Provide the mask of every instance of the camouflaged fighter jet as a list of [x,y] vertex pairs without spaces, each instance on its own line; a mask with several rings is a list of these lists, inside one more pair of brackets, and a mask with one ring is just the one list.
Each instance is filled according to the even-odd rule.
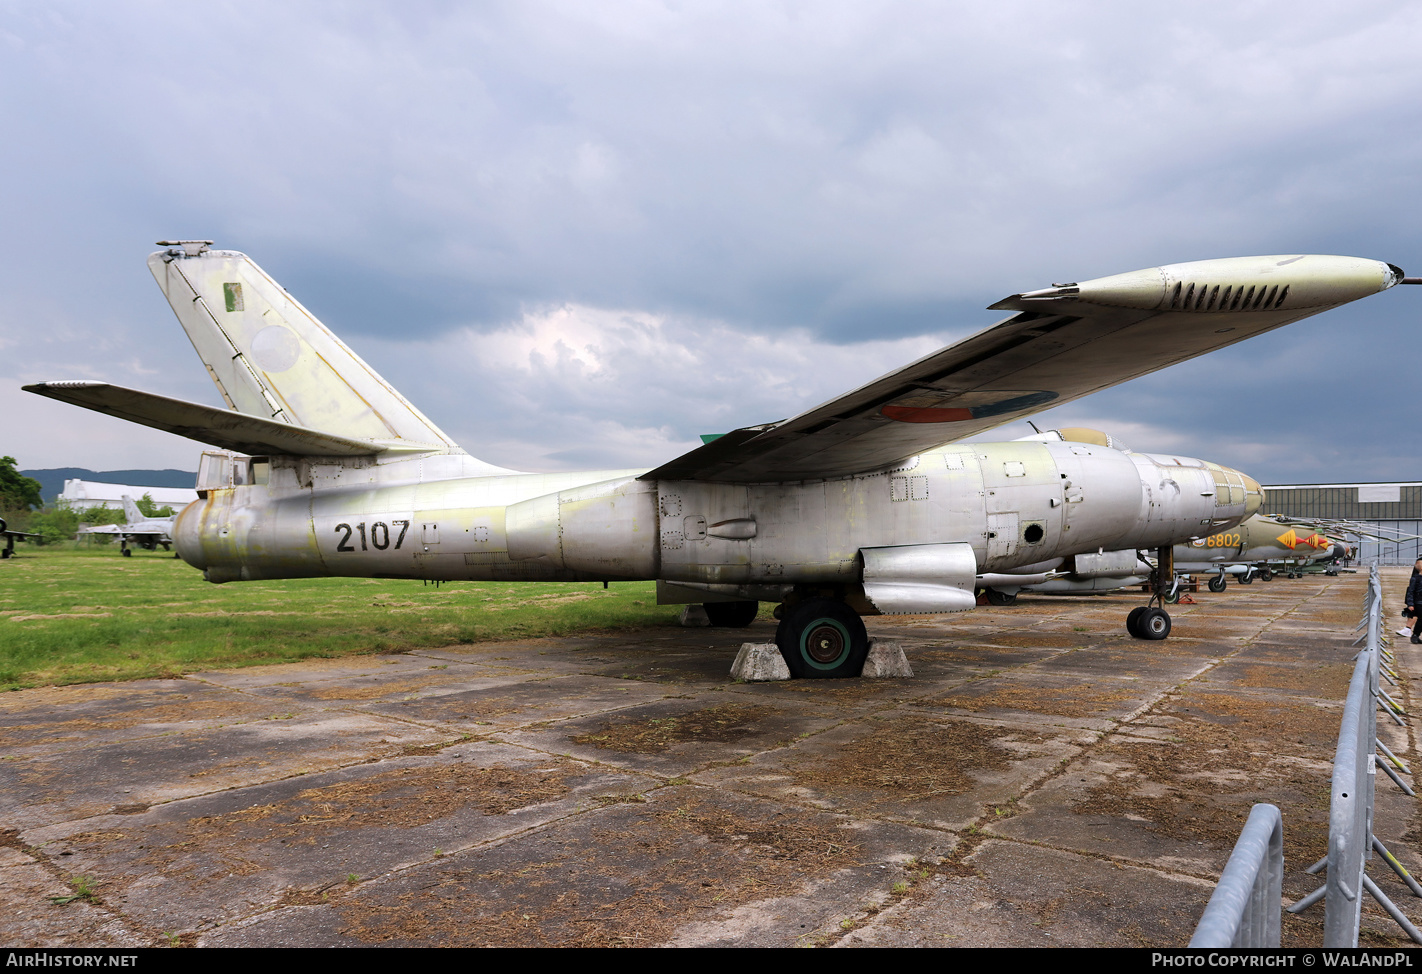
[[1347,549],[1344,543],[1319,533],[1317,525],[1273,516],[1255,515],[1234,528],[1212,534],[1176,548],[1174,566],[1177,573],[1214,575],[1207,585],[1212,592],[1225,591],[1227,576],[1234,575],[1243,584],[1249,584],[1256,575],[1267,581],[1274,573],[1271,564],[1282,564],[1288,577],[1297,577],[1307,565],[1343,557]]
[[[982,332],[785,421],[738,429],[653,470],[522,475],[467,455],[246,256],[197,241],[170,241],[148,263],[229,408],[213,408],[92,381],[46,382],[25,389],[216,446],[200,461],[199,499],[180,514],[173,533],[179,555],[213,582],[336,575],[437,580],[659,580],[663,602],[704,602],[713,624],[748,625],[760,600],[779,603],[777,641],[794,676],[857,676],[867,653],[864,614],[952,612],[973,607],[976,577],[1086,551],[1155,548],[1168,560],[1175,544],[1235,526],[1261,506],[1259,485],[1237,471],[1195,459],[1127,453],[1089,443],[956,443],[1006,423],[1391,287],[1404,279],[1401,270],[1381,261],[1329,256],[1248,257],[1177,264],[1015,294],[991,306],[1010,315]],[[1126,620],[1133,635],[1163,639],[1171,624],[1157,593]]]

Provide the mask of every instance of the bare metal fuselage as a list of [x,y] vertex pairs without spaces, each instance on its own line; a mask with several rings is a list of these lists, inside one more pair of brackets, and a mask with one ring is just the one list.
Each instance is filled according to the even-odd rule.
[[639,480],[637,471],[459,477],[462,455],[327,464],[276,457],[256,465],[233,457],[238,482],[255,465],[260,484],[208,485],[179,518],[174,535],[180,556],[214,582],[332,575],[439,580],[582,581],[658,579],[726,596],[771,598],[795,585],[826,585],[852,590],[863,580],[865,549],[939,545],[969,546],[979,572],[1013,570],[1085,550],[1157,547],[1236,524],[1259,506],[1258,484],[1232,470],[1190,459],[1124,453],[1108,447],[1076,443],[1008,442],[952,445],[919,455],[895,469],[830,480],[759,485]]

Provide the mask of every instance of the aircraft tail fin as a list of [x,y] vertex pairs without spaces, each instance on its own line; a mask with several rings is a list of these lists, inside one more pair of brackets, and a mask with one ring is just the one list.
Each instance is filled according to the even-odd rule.
[[458,450],[457,445],[278,284],[243,253],[208,249],[209,241],[159,241],[168,248],[150,255],[147,264],[227,404],[234,410],[260,418],[328,432],[346,438],[388,442],[394,440],[430,450]]
[[132,525],[148,519],[147,516],[141,512],[133,498],[126,494],[122,496],[122,505],[125,516],[125,524]]

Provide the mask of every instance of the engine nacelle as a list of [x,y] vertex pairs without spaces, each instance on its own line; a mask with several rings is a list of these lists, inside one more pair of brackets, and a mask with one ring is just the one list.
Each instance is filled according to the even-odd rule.
[[508,506],[504,517],[509,558],[515,561],[538,560],[558,568],[598,575],[639,579],[657,578],[660,559],[656,483],[623,478],[548,494]]

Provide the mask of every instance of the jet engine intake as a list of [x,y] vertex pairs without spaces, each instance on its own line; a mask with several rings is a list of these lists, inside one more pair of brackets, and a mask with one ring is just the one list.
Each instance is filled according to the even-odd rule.
[[953,612],[971,609],[976,603],[977,561],[971,545],[963,542],[860,549],[864,564],[863,585],[866,598],[881,613],[888,614]]

